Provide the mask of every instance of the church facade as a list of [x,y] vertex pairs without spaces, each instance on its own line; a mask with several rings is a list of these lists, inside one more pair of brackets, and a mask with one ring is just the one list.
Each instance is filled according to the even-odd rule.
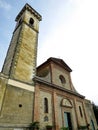
[[51,57],[46,61],[38,67],[36,67],[37,53],[38,38],[39,28],[39,23],[42,19],[41,15],[36,11],[28,4],[26,4],[17,16],[15,20],[16,20],[16,25],[7,54],[5,60],[2,70],[0,74],[0,130],[27,130],[31,129],[29,125],[33,122],[39,122],[39,129],[44,130],[48,129],[55,130],[83,130],[81,129],[90,130],[97,130],[97,125],[94,114],[91,102],[82,95],[77,92],[74,87],[72,83],[70,74],[72,71],[70,67],[61,59]]

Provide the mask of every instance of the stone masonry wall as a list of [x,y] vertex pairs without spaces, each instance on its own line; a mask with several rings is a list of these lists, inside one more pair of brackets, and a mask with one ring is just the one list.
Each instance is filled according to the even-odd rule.
[[7,85],[6,91],[5,94],[5,98],[3,100],[4,102],[3,103],[0,119],[0,124],[10,124],[8,125],[13,124],[30,124],[32,122],[33,106],[33,93],[29,91],[24,90],[10,85]]
[[20,27],[16,30],[18,31],[15,31],[12,38],[11,43],[8,50],[6,58],[4,64],[3,69],[3,73],[8,75],[10,72],[9,73],[12,62],[15,51],[18,40],[20,29],[22,27]]
[[16,59],[15,64],[15,66],[12,72],[14,76],[15,79],[18,79],[25,82],[32,82],[33,75],[35,74],[36,58],[36,48],[37,44],[36,46],[37,36],[35,31],[34,31],[26,25],[24,23],[23,28],[23,29],[21,33],[22,33],[21,36],[22,34],[20,41],[18,42],[21,42],[20,47],[18,47],[22,49],[18,50],[17,54],[15,58]]

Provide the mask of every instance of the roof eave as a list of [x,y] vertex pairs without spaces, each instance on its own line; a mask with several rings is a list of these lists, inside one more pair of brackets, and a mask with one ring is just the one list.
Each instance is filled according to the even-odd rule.
[[80,94],[66,89],[61,87],[61,86],[56,85],[48,82],[44,80],[37,76],[36,75],[33,79],[34,81],[44,84],[53,88],[60,89],[58,90],[64,91],[75,96],[77,96],[84,99],[86,97]]
[[19,21],[18,20],[23,13],[26,9],[36,16],[40,22],[42,20],[42,16],[34,9],[27,3],[25,5],[20,12],[16,17],[15,21]]

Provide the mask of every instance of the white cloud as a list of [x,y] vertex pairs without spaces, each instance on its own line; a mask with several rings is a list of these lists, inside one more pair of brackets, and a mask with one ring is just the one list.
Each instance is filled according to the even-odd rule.
[[[72,1],[70,0],[70,5],[68,5],[70,9],[66,10],[63,5],[61,8],[61,16],[59,13],[60,19],[59,18],[60,22],[59,21],[57,26],[54,21],[54,28],[52,28],[50,32],[52,32],[46,36],[45,34],[45,38],[39,51],[38,56],[39,62],[38,64],[42,62],[51,56],[58,57],[62,58],[69,66],[71,65],[74,70],[72,73],[72,77],[74,85],[78,91],[84,95],[89,99],[96,102],[98,105],[98,100],[97,102],[98,96],[97,88],[98,84],[97,80],[98,70],[98,64],[96,60],[98,55],[97,47],[98,41],[98,19],[97,15],[98,11],[98,0],[76,0]],[[59,11],[60,14],[60,8],[58,11]],[[49,27],[51,28],[51,24]]]
[[11,9],[11,5],[5,1],[0,0],[0,8],[4,8],[2,9],[9,11]]

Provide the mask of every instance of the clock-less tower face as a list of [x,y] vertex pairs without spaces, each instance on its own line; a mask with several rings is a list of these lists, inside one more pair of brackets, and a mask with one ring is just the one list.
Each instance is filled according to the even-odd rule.
[[55,64],[52,64],[52,80],[53,84],[55,84],[69,90],[73,89],[71,87],[70,74],[70,73],[63,68]]
[[3,72],[8,75],[10,75],[11,78],[19,80],[30,83],[32,83],[32,79],[36,72],[36,68],[37,50],[38,37],[39,25],[39,21],[41,20],[41,16],[31,7],[27,4],[21,11],[17,16],[16,19],[17,24],[16,25],[11,42],[8,53],[6,58],[5,63],[3,67]]

